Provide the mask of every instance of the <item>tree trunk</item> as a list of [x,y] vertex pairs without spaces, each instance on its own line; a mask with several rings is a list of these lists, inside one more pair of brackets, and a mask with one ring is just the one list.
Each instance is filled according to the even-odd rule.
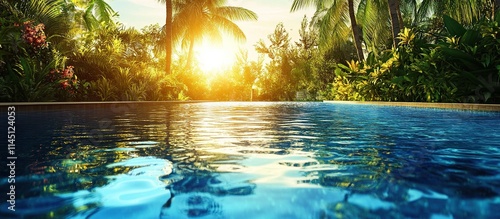
[[357,24],[355,16],[354,8],[354,4],[353,0],[348,0],[348,6],[349,14],[353,35],[353,39],[356,48],[359,61],[364,61],[364,57],[361,40],[362,42],[362,35],[361,30]]
[[186,69],[190,68],[192,66],[193,54],[194,40],[194,36],[193,38],[191,35],[190,40],[188,55],[186,65]]
[[165,1],[166,7],[166,20],[165,29],[166,43],[165,47],[166,51],[166,56],[165,61],[166,59],[166,65],[165,70],[166,74],[170,74],[171,70],[172,52],[172,0],[167,0]]
[[493,15],[493,19],[494,19],[496,15],[497,17],[497,13],[500,13],[499,10],[500,12],[500,0],[494,0],[493,7],[494,14]]
[[398,14],[399,3],[397,2],[400,0],[388,0],[388,5],[391,19],[392,29],[393,42],[393,46],[395,49],[398,45],[399,41],[398,37],[401,27],[401,26]]
[[404,21],[402,17],[402,13],[401,13],[399,0],[398,1],[397,10],[398,20],[400,25],[400,29],[403,29],[405,26]]

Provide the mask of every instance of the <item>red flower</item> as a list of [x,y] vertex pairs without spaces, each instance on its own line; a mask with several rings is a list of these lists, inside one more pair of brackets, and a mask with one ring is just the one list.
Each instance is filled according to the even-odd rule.
[[43,32],[44,28],[45,27],[43,23],[41,23],[35,26],[34,25],[32,21],[28,21],[24,22],[24,29],[23,34],[22,36],[26,43],[27,43],[35,48],[43,48],[48,46],[47,42],[46,41],[46,37],[44,31]]
[[66,80],[62,81],[60,82],[62,83],[60,83],[63,89],[66,89],[69,85],[68,81]]
[[73,77],[74,73],[73,70],[73,66],[68,66],[63,70],[62,75],[63,78],[68,78],[68,79]]

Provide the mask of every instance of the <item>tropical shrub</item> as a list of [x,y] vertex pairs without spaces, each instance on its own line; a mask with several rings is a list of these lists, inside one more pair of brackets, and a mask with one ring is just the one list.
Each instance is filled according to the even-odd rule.
[[72,66],[64,67],[65,57],[51,47],[47,40],[48,38],[44,31],[45,24],[29,20],[23,22],[11,17],[1,18],[0,33],[0,78],[1,76],[0,85],[2,92],[0,99],[3,101],[51,101],[58,100],[60,101],[73,100],[78,93],[79,83],[75,74]]
[[459,86],[463,88],[463,101],[482,102],[500,102],[500,29],[499,25],[500,21],[500,15],[497,15],[495,20],[492,21],[484,20],[467,29],[457,22],[449,17],[445,16],[444,21],[449,34],[446,41],[440,45],[445,60],[459,75],[460,82]]
[[73,71],[73,66],[68,66],[62,70],[58,70],[59,64],[56,59],[46,64],[35,59],[20,57],[19,59],[19,63],[9,68],[6,75],[5,74],[0,82],[2,93],[1,99],[4,101],[56,101],[54,100],[64,101],[73,100],[79,92],[80,83]]
[[346,65],[338,64],[335,73],[336,77],[333,87],[332,93],[335,99],[344,100],[372,100],[395,101],[446,102],[495,102],[499,100],[500,50],[498,19],[494,21],[484,20],[470,27],[466,28],[448,16],[444,15],[443,22],[446,30],[434,41],[428,41],[426,37],[422,37],[418,29],[404,29],[399,35],[399,46],[391,50],[378,53],[372,51],[365,61],[360,63],[352,61]]
[[90,90],[94,93],[92,94],[94,98],[89,98],[92,99],[96,100],[105,101],[116,100],[116,88],[110,80],[109,80],[105,77],[101,77],[101,78],[95,81],[90,82]]

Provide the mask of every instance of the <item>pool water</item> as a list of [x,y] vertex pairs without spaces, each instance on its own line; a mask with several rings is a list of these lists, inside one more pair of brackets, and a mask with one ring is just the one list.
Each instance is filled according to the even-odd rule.
[[[500,218],[500,113],[494,113],[326,103],[216,102],[212,103],[118,104],[108,107],[81,109],[30,111],[16,110],[16,212],[8,210],[9,204],[4,201],[0,204],[0,218],[272,218]],[[8,170],[6,166],[6,150],[1,149],[2,162],[0,188],[3,194],[8,193]],[[2,118],[2,131],[6,122],[7,118]]]

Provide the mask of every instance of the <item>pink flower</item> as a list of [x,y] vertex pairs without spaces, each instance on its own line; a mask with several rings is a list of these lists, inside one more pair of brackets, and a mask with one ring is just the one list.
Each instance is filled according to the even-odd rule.
[[71,66],[67,67],[67,68],[63,70],[62,75],[63,78],[72,78],[73,76],[73,72]]
[[66,89],[69,85],[68,81],[66,80],[65,80],[60,83],[63,89]]
[[38,49],[39,48],[43,48],[47,46],[48,45],[46,41],[45,42],[46,37],[44,31],[43,31],[45,26],[42,22],[37,25],[35,27],[32,21],[27,21],[25,22],[24,23],[24,29],[23,34],[22,36],[25,41],[25,42]]

